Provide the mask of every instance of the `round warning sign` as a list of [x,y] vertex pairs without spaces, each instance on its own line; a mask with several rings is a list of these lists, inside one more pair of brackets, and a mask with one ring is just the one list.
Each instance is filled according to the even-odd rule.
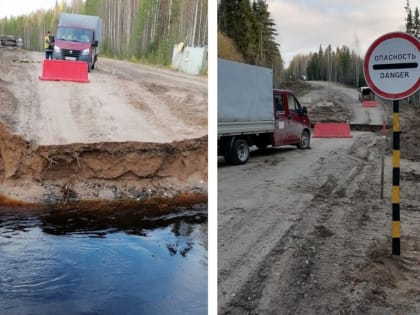
[[393,99],[393,100],[405,98],[415,93],[420,88],[420,43],[418,39],[408,34],[400,32],[392,32],[384,35],[375,40],[368,50],[365,57],[364,64],[364,75],[368,85],[376,94],[387,99]]

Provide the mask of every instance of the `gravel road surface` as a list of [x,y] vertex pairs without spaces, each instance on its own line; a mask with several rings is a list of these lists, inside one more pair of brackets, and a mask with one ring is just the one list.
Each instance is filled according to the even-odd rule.
[[[418,314],[420,310],[420,194],[420,171],[418,155],[412,150],[415,136],[412,132],[418,121],[419,110],[405,108],[402,112],[401,128],[408,131],[402,135],[401,185],[401,257],[391,256],[391,220],[392,162],[389,131],[386,144],[384,199],[380,198],[380,186],[382,139],[380,132],[352,131],[352,139],[312,139],[312,150],[299,150],[293,147],[273,148],[264,153],[255,150],[248,163],[240,166],[228,166],[220,157],[218,161],[218,298],[220,314]],[[371,110],[360,107],[355,90],[337,86],[316,83],[309,95],[312,101],[306,104],[315,118],[343,121],[358,117],[356,122],[375,123]],[[322,106],[331,100],[328,88],[334,90],[333,107],[328,116]],[[384,107],[377,117],[387,116],[388,108]]]

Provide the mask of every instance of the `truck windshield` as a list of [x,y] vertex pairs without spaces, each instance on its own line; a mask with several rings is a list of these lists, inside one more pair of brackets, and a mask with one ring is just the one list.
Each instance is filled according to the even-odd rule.
[[87,29],[83,29],[70,27],[59,27],[57,31],[56,39],[63,40],[78,42],[83,42],[87,43],[91,42],[92,35],[92,31]]

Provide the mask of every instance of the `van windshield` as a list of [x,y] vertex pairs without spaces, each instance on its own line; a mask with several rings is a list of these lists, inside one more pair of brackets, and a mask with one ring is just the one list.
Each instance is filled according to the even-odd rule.
[[92,34],[92,30],[84,29],[69,27],[59,27],[57,31],[56,39],[77,42],[82,42],[87,43],[91,42]]

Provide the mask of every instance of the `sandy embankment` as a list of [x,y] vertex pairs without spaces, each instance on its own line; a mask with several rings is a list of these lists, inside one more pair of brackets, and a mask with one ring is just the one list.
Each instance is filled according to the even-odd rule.
[[122,203],[139,205],[156,204],[161,208],[207,202],[207,79],[195,78],[176,72],[104,59],[93,72],[89,74],[90,84],[81,84],[66,82],[41,81],[37,78],[40,73],[42,56],[36,53],[0,49],[0,69],[3,74],[0,84],[0,191],[4,203],[19,205],[26,203],[59,207],[66,207],[83,202],[110,203],[121,206]]

